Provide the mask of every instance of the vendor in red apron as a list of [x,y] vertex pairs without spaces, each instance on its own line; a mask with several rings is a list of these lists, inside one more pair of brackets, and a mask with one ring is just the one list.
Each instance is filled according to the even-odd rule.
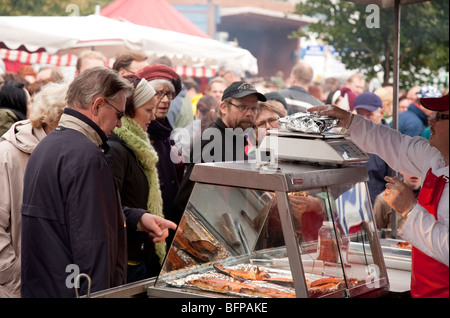
[[421,137],[412,137],[404,135],[397,131],[384,126],[377,125],[357,115],[352,114],[335,106],[320,106],[308,109],[322,116],[333,116],[340,120],[340,126],[346,128],[350,134],[351,139],[366,152],[378,154],[394,171],[403,171],[409,174],[421,176],[423,181],[421,190],[417,200],[414,193],[396,178],[386,177],[387,184],[384,198],[394,210],[401,214],[406,220],[397,234],[412,245],[411,296],[415,298],[449,298],[449,245],[448,241],[449,231],[449,95],[438,98],[423,98],[419,100],[424,107],[434,112],[429,121],[432,134],[429,140]]

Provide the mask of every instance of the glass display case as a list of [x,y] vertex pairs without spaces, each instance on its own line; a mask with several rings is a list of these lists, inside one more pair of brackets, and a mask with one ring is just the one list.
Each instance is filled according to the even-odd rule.
[[196,182],[182,219],[155,284],[147,288],[147,297],[273,297],[277,298],[356,297],[375,297],[387,294],[389,283],[366,184],[368,176],[364,166],[346,166],[342,167],[292,163],[279,163],[277,171],[263,171],[253,163],[228,163],[196,164],[190,179]]

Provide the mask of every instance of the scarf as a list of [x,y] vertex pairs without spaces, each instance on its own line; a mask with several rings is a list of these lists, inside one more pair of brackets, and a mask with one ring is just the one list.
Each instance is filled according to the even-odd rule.
[[[159,181],[158,172],[155,164],[158,162],[158,155],[157,153],[151,144],[147,133],[140,127],[138,123],[131,118],[124,116],[122,119],[122,128],[114,128],[114,133],[132,150],[136,156],[143,169],[149,185],[149,192],[147,204],[147,210],[151,213],[158,216],[163,217],[163,204]],[[166,242],[155,243],[155,250],[162,265],[166,251]]]

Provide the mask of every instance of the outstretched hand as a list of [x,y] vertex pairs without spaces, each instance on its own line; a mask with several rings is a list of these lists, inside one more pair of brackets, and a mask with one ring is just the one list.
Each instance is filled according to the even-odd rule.
[[140,219],[140,223],[143,230],[147,233],[153,238],[153,242],[157,243],[161,243],[167,238],[169,229],[176,230],[177,226],[174,222],[168,220],[158,216],[148,213],[144,213]]
[[318,106],[312,107],[307,110],[309,112],[315,112],[320,116],[328,116],[337,118],[339,120],[339,124],[335,127],[340,127],[347,128],[349,127],[351,123],[353,118],[353,114],[343,109],[336,106],[330,105],[324,105],[322,106]]
[[384,193],[383,198],[391,207],[395,211],[404,215],[408,212],[410,212],[414,206],[417,202],[416,198],[412,189],[405,183],[396,177],[391,177],[387,176],[383,179],[388,182],[386,185],[386,189]]

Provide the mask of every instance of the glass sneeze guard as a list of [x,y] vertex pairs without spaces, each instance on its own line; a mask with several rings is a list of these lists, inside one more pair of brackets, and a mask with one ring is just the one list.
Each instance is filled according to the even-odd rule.
[[281,167],[280,172],[262,175],[252,164],[200,164],[193,178],[196,183],[181,222],[154,287],[149,288],[148,295],[156,295],[161,289],[180,292],[187,297],[199,294],[208,297],[311,297],[358,297],[373,293],[384,294],[389,284],[373,218],[366,183],[366,172],[357,167],[340,168],[290,164]]

